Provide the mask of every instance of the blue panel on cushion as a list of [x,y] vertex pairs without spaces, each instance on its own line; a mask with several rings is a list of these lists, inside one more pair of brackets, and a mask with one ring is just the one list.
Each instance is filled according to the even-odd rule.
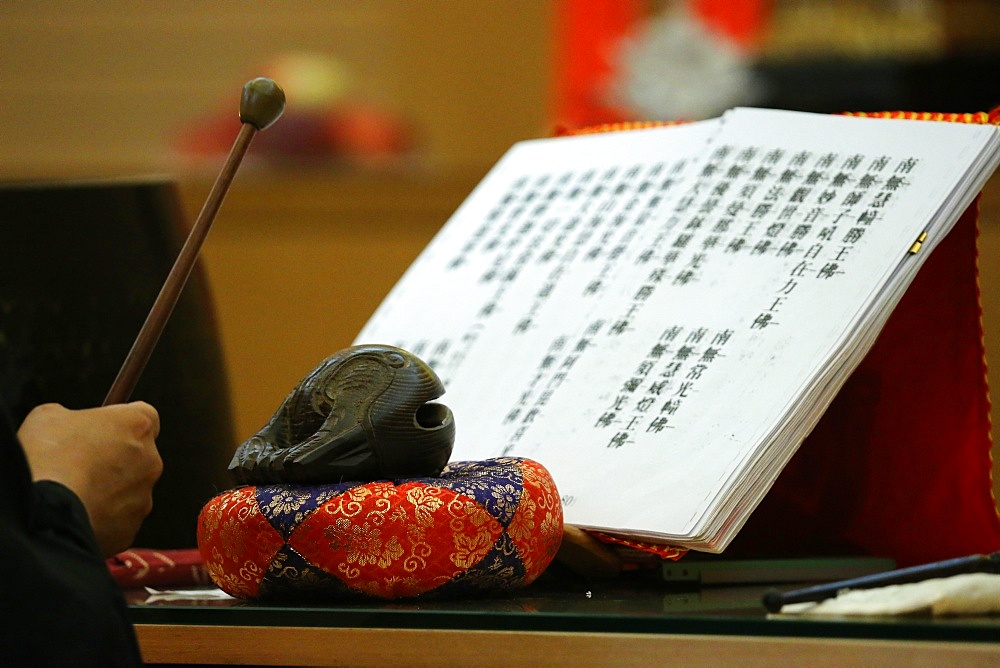
[[351,588],[338,578],[309,563],[290,546],[284,545],[274,557],[260,586],[260,598],[300,598],[311,595],[320,596],[336,595],[338,599],[343,600],[347,598],[356,597],[360,600],[366,597]]
[[504,591],[510,587],[510,583],[523,581],[526,571],[517,549],[509,535],[504,532],[489,552],[474,566],[458,574],[450,581],[440,586],[432,592],[432,596],[459,596],[489,592]]
[[295,528],[310,514],[328,500],[352,488],[364,484],[359,482],[350,482],[332,485],[287,485],[279,484],[256,487],[256,501],[262,513],[286,541]]
[[523,487],[523,474],[515,459],[491,459],[487,462],[457,462],[449,464],[442,473],[440,479],[424,479],[430,483],[473,498],[481,505],[505,528],[509,525],[519,505]]

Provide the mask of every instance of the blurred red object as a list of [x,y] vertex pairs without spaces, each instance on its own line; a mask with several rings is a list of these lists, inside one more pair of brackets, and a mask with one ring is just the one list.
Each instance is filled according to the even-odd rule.
[[411,152],[415,147],[415,134],[411,127],[401,118],[371,104],[357,102],[343,104],[329,112],[326,121],[326,134],[335,152],[356,161],[375,164],[392,161]]
[[[650,16],[652,3],[647,0],[556,0],[554,14],[554,96],[552,112],[556,126],[572,130],[598,125],[637,120],[677,120],[636,118],[631,110],[613,105],[608,94],[619,74],[616,69],[616,57],[622,40],[634,34]],[[726,37],[747,53],[755,48],[770,17],[771,0],[689,0],[679,4],[717,33]]]
[[175,587],[212,584],[198,549],[170,550],[159,550],[135,548],[118,554],[107,560],[108,568],[116,582],[124,589],[131,589],[149,586],[171,586]]
[[554,13],[555,71],[554,119],[557,125],[574,129],[626,120],[630,120],[628,111],[608,104],[606,93],[616,75],[612,58],[620,41],[632,31],[645,14],[646,3],[639,0],[556,0]]
[[[400,116],[372,104],[346,101],[326,108],[288,109],[278,121],[254,139],[251,157],[278,165],[330,163],[370,166],[386,166],[406,157],[415,149],[416,135],[411,126]],[[182,157],[197,160],[215,159],[226,154],[239,128],[239,121],[233,114],[227,113],[206,120],[180,134],[177,146]]]

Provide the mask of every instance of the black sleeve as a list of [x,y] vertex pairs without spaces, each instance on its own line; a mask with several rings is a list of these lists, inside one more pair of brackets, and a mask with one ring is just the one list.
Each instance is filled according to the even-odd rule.
[[0,578],[0,656],[6,665],[128,666],[141,664],[140,654],[122,594],[110,574],[98,547],[83,505],[73,492],[58,483],[48,481],[32,483],[24,454],[0,407],[0,552],[4,566]]

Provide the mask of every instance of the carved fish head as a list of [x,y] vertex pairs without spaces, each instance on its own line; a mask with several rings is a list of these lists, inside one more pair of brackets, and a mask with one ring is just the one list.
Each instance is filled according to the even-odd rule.
[[444,394],[443,384],[426,363],[407,351],[387,345],[361,345],[342,350],[320,363],[288,396],[265,427],[238,448],[228,468],[238,483],[315,483],[437,476],[448,462],[454,445],[455,425],[451,410],[433,401]]

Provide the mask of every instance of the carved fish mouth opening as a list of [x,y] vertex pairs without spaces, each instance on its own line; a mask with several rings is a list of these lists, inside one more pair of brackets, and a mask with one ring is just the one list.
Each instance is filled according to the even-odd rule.
[[441,427],[448,423],[451,419],[451,411],[445,405],[434,403],[428,403],[419,407],[415,414],[415,421],[418,426],[425,429],[436,429]]

